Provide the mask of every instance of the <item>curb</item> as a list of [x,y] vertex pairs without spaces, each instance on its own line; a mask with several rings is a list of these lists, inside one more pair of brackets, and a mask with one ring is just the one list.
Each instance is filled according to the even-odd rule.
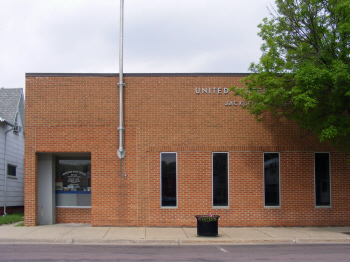
[[174,240],[132,240],[122,239],[118,240],[96,239],[27,239],[16,239],[9,238],[5,239],[0,239],[0,244],[59,244],[74,245],[72,244],[81,245],[219,245],[217,244],[224,245],[275,245],[308,244],[350,244],[350,239],[295,239],[291,240],[289,239],[285,239],[243,240]]

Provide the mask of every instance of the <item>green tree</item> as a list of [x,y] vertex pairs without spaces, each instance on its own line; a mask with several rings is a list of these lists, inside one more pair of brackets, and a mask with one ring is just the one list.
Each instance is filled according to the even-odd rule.
[[319,136],[320,141],[326,141],[350,154],[350,62],[350,0],[276,0],[276,9],[271,12],[271,19],[265,18],[259,26],[260,30],[259,35],[264,41],[261,47],[263,53],[258,63],[252,63],[249,69],[253,72],[243,80],[246,88],[233,87],[230,89],[250,103],[245,107],[259,120],[263,120],[266,112],[271,112],[277,117],[284,117],[295,120],[302,128],[312,131]]

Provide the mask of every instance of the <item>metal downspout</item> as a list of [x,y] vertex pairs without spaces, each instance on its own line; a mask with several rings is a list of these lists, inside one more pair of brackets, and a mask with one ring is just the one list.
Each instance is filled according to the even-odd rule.
[[[120,0],[120,40],[119,61],[119,84],[118,82],[119,90],[119,128],[118,126],[119,134],[119,147],[117,151],[118,157],[122,160],[125,156],[125,149],[123,148],[123,144],[124,136],[123,138],[125,127],[124,129],[123,112],[123,88],[125,85],[125,83],[123,83],[123,31],[124,9],[124,0]],[[121,170],[122,172],[122,168],[121,166]]]
[[7,144],[7,138],[6,140],[7,133],[13,130],[13,126],[12,128],[6,131],[5,132],[5,136],[4,153],[4,208],[4,217],[6,214],[6,201],[7,185],[7,160],[6,156]]

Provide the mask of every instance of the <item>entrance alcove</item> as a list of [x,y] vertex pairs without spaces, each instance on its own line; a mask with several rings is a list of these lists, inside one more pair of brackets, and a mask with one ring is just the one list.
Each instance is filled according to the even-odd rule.
[[37,194],[38,204],[37,209],[38,225],[48,225],[56,223],[56,207],[73,208],[91,208],[91,153],[37,153]]

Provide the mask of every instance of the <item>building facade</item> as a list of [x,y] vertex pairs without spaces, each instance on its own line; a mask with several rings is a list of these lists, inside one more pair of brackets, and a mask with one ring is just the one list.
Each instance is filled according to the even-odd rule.
[[266,121],[259,123],[242,107],[245,102],[228,91],[231,86],[242,86],[240,81],[246,74],[125,74],[124,105],[125,146],[126,154],[122,161],[118,157],[119,97],[118,74],[26,74],[26,134],[25,157],[25,225],[61,223],[90,223],[94,226],[196,226],[195,215],[207,214],[220,215],[220,226],[350,226],[350,172],[349,157],[326,144],[318,141],[317,137],[299,128],[292,122],[280,120],[267,116]]
[[24,98],[22,88],[15,88],[9,89],[1,88],[0,91],[0,214],[23,211],[24,205]]

